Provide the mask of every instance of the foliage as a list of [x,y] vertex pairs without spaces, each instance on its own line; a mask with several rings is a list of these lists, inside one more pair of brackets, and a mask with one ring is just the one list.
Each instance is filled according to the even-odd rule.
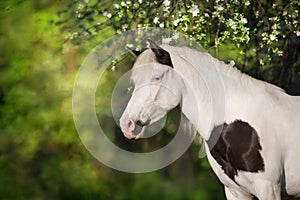
[[189,36],[218,57],[226,59],[234,60],[238,67],[242,70],[258,78],[263,79],[276,84],[284,88],[288,92],[293,94],[300,93],[299,82],[300,84],[300,61],[299,57],[300,45],[300,25],[299,18],[300,4],[298,0],[284,1],[278,0],[274,1],[246,0],[213,0],[193,1],[175,0],[177,1],[163,0],[146,1],[142,0],[134,1],[129,0],[105,2],[107,1],[80,1],[78,0],[68,5],[77,11],[75,11],[76,20],[72,19],[73,21],[72,28],[68,29],[69,33],[69,38],[78,43],[84,39],[89,39],[107,27],[112,27],[115,31],[120,32],[131,29],[155,27],[160,27],[178,31]]

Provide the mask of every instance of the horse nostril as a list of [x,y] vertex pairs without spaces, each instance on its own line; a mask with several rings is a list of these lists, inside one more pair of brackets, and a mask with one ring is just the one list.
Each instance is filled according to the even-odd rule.
[[136,125],[141,126],[145,126],[145,123],[140,120],[137,120],[136,123]]
[[138,126],[144,127],[142,126],[148,126],[150,122],[150,120],[145,121],[147,122],[140,121],[142,120],[137,120],[135,124]]
[[135,125],[134,121],[130,119],[128,122],[127,127],[129,130],[129,131],[133,131],[135,129]]

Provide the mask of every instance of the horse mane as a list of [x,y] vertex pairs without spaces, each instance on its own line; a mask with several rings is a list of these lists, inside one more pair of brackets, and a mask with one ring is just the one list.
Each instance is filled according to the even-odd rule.
[[249,84],[250,84],[254,86],[262,86],[262,85],[266,88],[268,92],[273,92],[277,93],[277,92],[286,94],[286,92],[281,88],[269,83],[252,77],[240,71],[238,68],[234,67],[230,64],[225,63],[225,62],[215,58],[207,52],[203,52],[187,47],[176,47],[168,45],[161,45],[162,48],[164,48],[171,54],[179,56],[185,60],[195,63],[201,63],[201,65],[193,65],[198,68],[199,68],[215,66],[218,71],[224,76],[229,78],[230,79],[235,79],[242,83]]

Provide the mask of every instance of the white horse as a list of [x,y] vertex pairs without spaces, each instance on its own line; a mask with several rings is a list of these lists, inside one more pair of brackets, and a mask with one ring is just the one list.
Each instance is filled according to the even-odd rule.
[[[261,200],[281,200],[281,193],[300,198],[300,97],[290,96],[281,89],[266,82],[260,81],[243,74],[231,66],[214,58],[207,53],[195,51],[186,47],[182,48],[165,45],[160,46],[149,40],[150,48],[142,52],[133,52],[138,56],[133,68],[132,79],[135,85],[132,96],[120,120],[121,130],[128,139],[137,139],[143,136],[145,127],[164,117],[168,111],[181,103],[181,110],[204,139],[208,159],[212,168],[224,186],[227,199],[236,200],[251,199],[255,197]],[[224,91],[222,118],[213,116],[218,112],[211,104],[218,95],[219,91]]]

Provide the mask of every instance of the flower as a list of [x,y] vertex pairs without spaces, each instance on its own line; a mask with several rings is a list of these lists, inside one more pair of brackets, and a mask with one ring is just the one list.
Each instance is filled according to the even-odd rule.
[[153,21],[155,23],[153,24],[158,24],[159,22],[159,18],[157,17],[155,17]]
[[177,19],[173,21],[174,26],[178,26],[178,25],[180,21],[181,20]]
[[236,22],[231,19],[229,19],[229,25],[234,31],[236,28]]
[[239,21],[243,24],[246,24],[248,22],[246,18],[243,18]]
[[106,11],[104,11],[103,14],[103,16],[105,16],[109,18],[113,17],[112,16],[112,14]]
[[171,0],[164,0],[163,4],[167,7],[169,7],[171,2],[169,1]]
[[119,9],[120,6],[117,4],[115,4],[113,5],[115,9]]
[[216,6],[216,10],[221,11],[225,10],[224,9],[221,5],[217,5],[219,6]]
[[230,64],[229,62],[230,66],[234,66],[235,65],[235,61],[234,60],[230,60]]
[[272,41],[276,40],[276,36],[275,36],[271,34],[270,37],[271,42]]
[[195,17],[199,14],[199,10],[197,5],[193,5],[193,6],[188,12],[192,14],[193,17]]

